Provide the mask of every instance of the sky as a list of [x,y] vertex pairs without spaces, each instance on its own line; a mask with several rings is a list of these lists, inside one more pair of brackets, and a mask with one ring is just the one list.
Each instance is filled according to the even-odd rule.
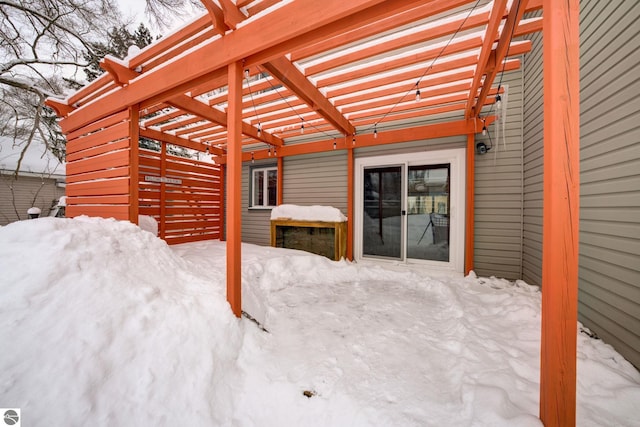
[[[125,221],[84,217],[69,219],[47,217],[0,226],[0,343],[0,407],[19,409],[25,426],[49,426],[52,420],[64,420],[65,425],[206,426],[539,426],[540,288],[492,277],[435,277],[425,270],[408,266],[337,261],[300,251],[242,244],[243,318],[237,319],[225,299],[225,242],[209,241],[170,246],[150,232]],[[640,373],[611,347],[580,326],[578,336],[577,426],[637,426],[640,397]]]

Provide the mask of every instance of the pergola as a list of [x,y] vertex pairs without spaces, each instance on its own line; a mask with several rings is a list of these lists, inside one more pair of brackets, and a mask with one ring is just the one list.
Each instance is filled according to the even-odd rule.
[[[144,210],[141,200],[156,193],[165,212],[164,193],[170,183],[163,175],[170,164],[186,178],[194,186],[217,186],[216,192],[193,191],[199,205],[189,223],[198,223],[198,216],[214,208],[216,215],[207,217],[209,237],[221,236],[226,211],[227,269],[227,297],[236,316],[241,315],[241,162],[275,157],[281,171],[283,157],[332,150],[348,151],[348,193],[353,194],[354,148],[457,135],[467,135],[467,171],[466,272],[473,268],[473,214],[475,135],[495,120],[493,105],[503,91],[495,77],[521,66],[518,56],[531,50],[531,42],[521,36],[544,31],[544,200],[541,386],[540,418],[549,426],[575,425],[576,340],[577,308],[579,135],[578,68],[578,1],[528,0],[471,1],[467,0],[235,0],[201,0],[209,12],[123,61],[108,56],[100,63],[107,72],[65,100],[48,99],[47,104],[56,110],[68,141],[68,211],[71,216],[85,213],[135,221]],[[217,165],[185,164],[166,156],[167,143],[211,154]],[[162,149],[158,158],[145,157],[137,146],[141,137],[160,141]],[[353,200],[348,198],[348,258],[353,256]],[[156,170],[154,187],[145,188],[140,177],[144,168]],[[525,13],[543,9],[542,17],[524,18]],[[202,183],[209,171],[216,179]]]

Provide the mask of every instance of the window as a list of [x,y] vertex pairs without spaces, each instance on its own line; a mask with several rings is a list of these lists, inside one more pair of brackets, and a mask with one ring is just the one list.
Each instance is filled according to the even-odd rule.
[[258,208],[261,207],[275,207],[277,204],[277,186],[278,178],[277,167],[269,167],[253,168],[251,171],[251,200],[250,206]]

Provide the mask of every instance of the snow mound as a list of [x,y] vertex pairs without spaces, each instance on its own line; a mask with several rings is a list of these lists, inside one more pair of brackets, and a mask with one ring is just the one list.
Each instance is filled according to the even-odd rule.
[[232,361],[236,357],[241,337],[237,323],[224,299],[223,290],[192,275],[186,262],[175,255],[164,242],[128,222],[81,217],[74,219],[44,218],[13,223],[0,228],[0,293],[4,312],[0,320],[0,342],[12,344],[5,347],[0,358],[0,397],[3,404],[21,408],[23,416],[37,424],[53,419],[64,420],[72,425],[208,425],[228,419],[231,409],[227,377],[233,373]]
[[289,204],[283,204],[272,209],[271,214],[271,219],[287,219],[305,221],[345,222],[348,219],[341,213],[339,209],[329,206],[321,206],[317,205],[311,206],[301,206]]

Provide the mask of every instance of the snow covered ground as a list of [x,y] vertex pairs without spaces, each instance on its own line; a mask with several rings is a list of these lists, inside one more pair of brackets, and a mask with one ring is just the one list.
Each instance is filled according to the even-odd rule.
[[[538,426],[540,291],[535,286],[493,278],[433,278],[421,272],[334,261],[304,252],[243,245],[243,306],[263,327],[246,318],[236,320],[225,301],[225,244],[215,241],[169,247],[150,233],[128,223],[83,217],[75,219],[40,218],[0,227],[0,408],[20,408],[24,426],[74,425],[81,426]],[[640,373],[604,342],[578,333],[578,426],[638,426],[640,421]]]

